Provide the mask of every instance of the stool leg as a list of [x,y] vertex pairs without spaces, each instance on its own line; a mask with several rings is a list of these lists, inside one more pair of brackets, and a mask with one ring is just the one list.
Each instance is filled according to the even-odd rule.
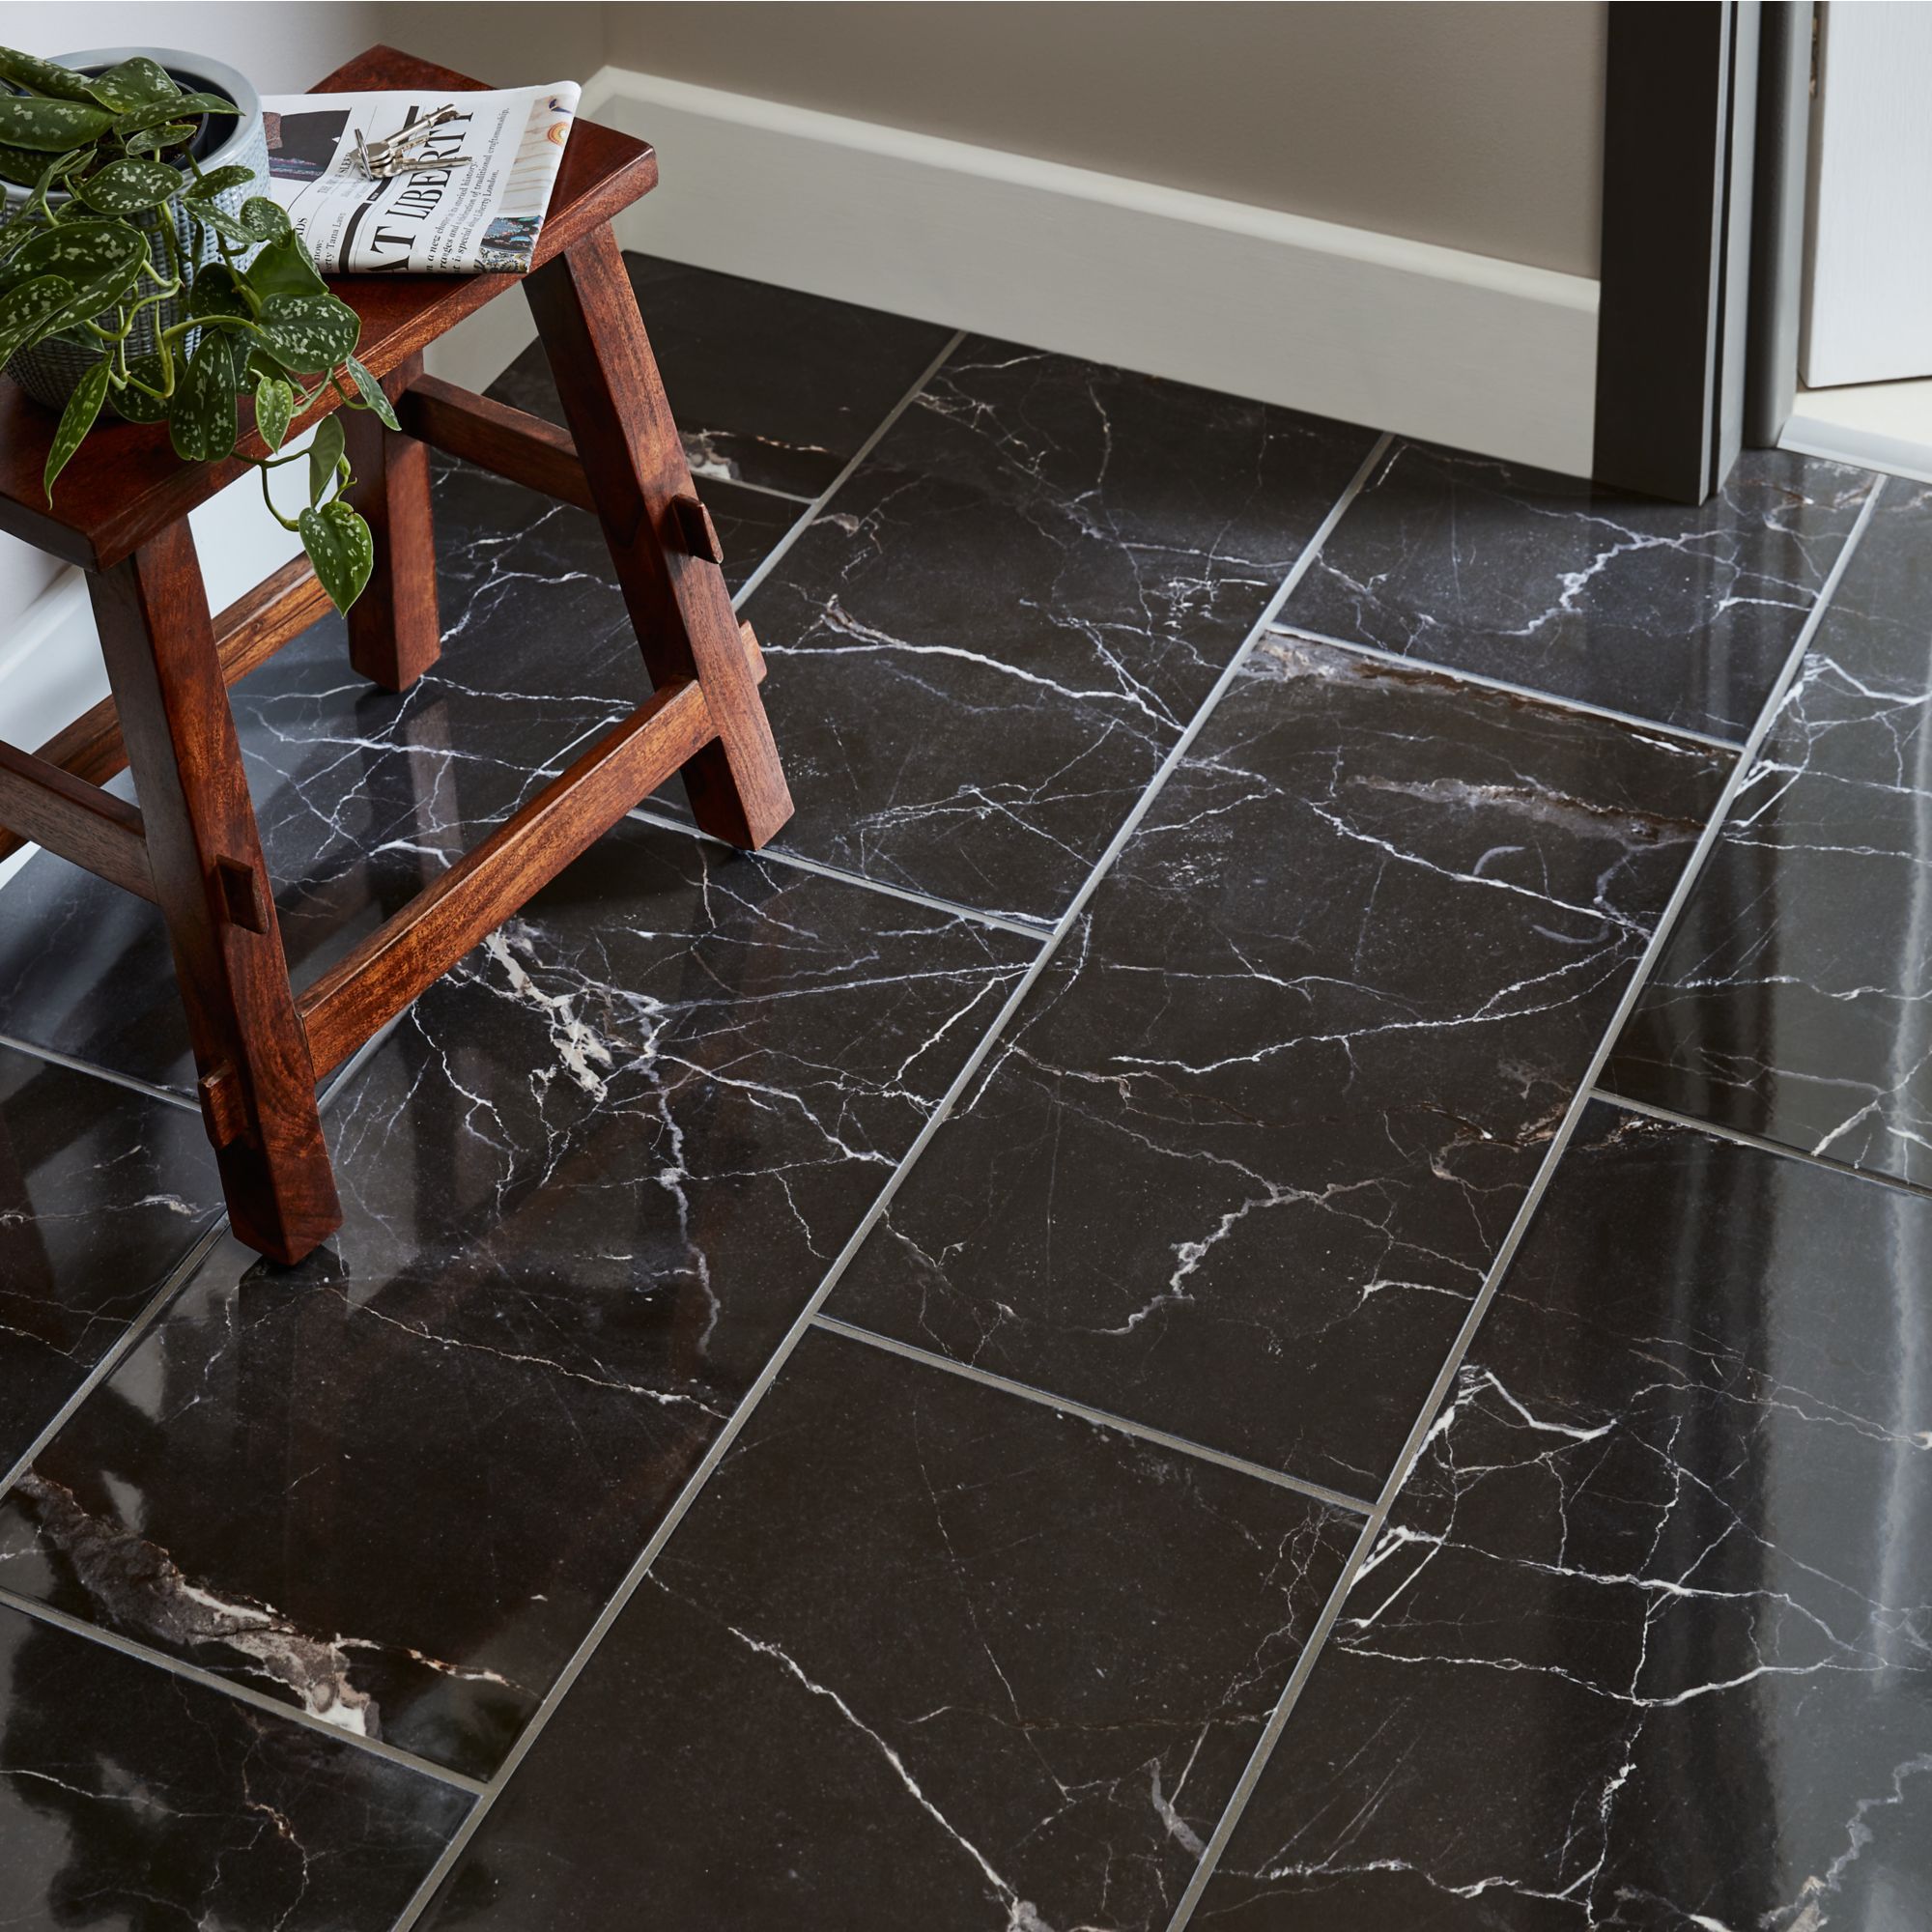
[[701,685],[720,737],[682,770],[695,815],[700,828],[737,846],[755,849],[768,841],[791,815],[792,804],[722,572],[704,549],[705,524],[616,239],[607,223],[528,276],[525,284],[653,684],[695,676]]
[[[375,554],[371,580],[347,615],[352,666],[387,692],[404,692],[438,659],[440,649],[428,446],[406,434],[390,431],[371,412],[341,411],[347,453],[356,479],[348,498],[371,526]],[[419,354],[400,364],[384,384],[393,402],[422,372]]]
[[156,896],[166,922],[199,1074],[204,1117],[214,1144],[234,1230],[244,1242],[280,1263],[297,1262],[341,1224],[341,1214],[318,1116],[310,1053],[298,1016],[192,539],[185,518],[112,570],[90,577],[95,613],[143,818]]

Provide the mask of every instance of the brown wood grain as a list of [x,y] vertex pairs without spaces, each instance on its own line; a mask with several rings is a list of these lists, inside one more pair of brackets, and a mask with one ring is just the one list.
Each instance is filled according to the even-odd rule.
[[[247,1244],[281,1262],[298,1261],[340,1224],[341,1215],[317,1112],[312,1063],[297,1015],[205,593],[187,524],[183,519],[110,571],[89,579],[96,618],[142,810],[154,887],[167,925],[197,1067],[211,1100],[209,1115],[234,1230]],[[236,867],[257,876],[265,930],[252,931],[235,923],[223,872]]]
[[614,566],[654,686],[695,676],[702,682],[719,737],[684,768],[694,816],[704,831],[746,849],[766,843],[791,815],[792,805],[722,573],[713,560],[689,554],[675,500],[695,494],[690,472],[614,234],[606,225],[531,274],[526,287],[577,451],[583,463]]
[[396,406],[405,429],[425,443],[499,476],[587,511],[596,509],[589,483],[569,433],[559,426],[427,375],[415,381]]
[[326,1075],[710,740],[714,730],[703,692],[695,682],[677,681],[660,690],[472,851],[314,982],[300,999],[300,1009],[318,1073]]
[[[40,482],[58,414],[36,404],[10,381],[0,378],[0,528],[69,561],[101,569],[115,565],[148,537],[243,473],[241,458],[206,465],[184,464],[172,453],[166,425],[107,424],[89,437],[62,474],[50,508]],[[357,310],[363,326],[356,355],[380,378],[386,376],[457,322],[516,285],[517,276],[413,276],[380,274],[331,277],[331,290]],[[540,265],[605,224],[655,185],[658,166],[650,146],[589,121],[574,125],[534,257]],[[314,92],[411,87],[448,92],[475,90],[488,84],[379,46],[327,77]],[[298,429],[337,407],[331,396],[308,412]],[[250,434],[242,453],[261,454],[264,446]]]
[[[383,689],[397,694],[412,686],[440,655],[441,649],[428,446],[411,434],[392,432],[372,412],[353,412],[344,416],[345,445],[355,480],[349,498],[369,524],[375,549],[371,579],[347,614],[352,666]],[[423,373],[420,353],[406,358],[384,382],[392,403]]]
[[31,839],[86,869],[152,901],[156,895],[146,853],[145,832],[139,810],[115,796],[21,749],[0,741],[0,819],[24,840]]

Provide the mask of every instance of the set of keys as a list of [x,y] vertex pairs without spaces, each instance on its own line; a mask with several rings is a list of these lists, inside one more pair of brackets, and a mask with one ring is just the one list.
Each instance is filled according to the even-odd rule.
[[473,158],[468,156],[431,156],[421,153],[439,126],[459,116],[454,104],[441,106],[389,137],[373,142],[366,141],[361,129],[355,129],[356,156],[371,180],[385,180],[415,172],[447,169],[470,164]]

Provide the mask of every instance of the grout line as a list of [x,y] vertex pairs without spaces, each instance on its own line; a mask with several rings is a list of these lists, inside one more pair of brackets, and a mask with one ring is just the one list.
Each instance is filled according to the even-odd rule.
[[[1103,878],[1278,612],[1394,439],[1384,435],[1374,444],[1232,658],[975,1047],[815,1290],[684,1484],[648,1541],[562,1669],[498,1768],[484,1794],[452,1837],[390,1930],[411,1932],[570,1690],[782,1369],[921,1155],[976,1078],[1005,1029],[1071,929]],[[927,372],[928,378],[964,336],[961,331]]]
[[869,456],[871,452],[963,341],[967,331],[956,330],[905,393],[879,423],[838,473],[808,507],[754,569],[732,599],[733,611],[740,610],[838,492]]
[[[874,879],[804,856],[767,846],[745,856],[783,866],[879,894],[950,917],[969,920],[1040,942],[1050,937],[1051,927],[1046,922],[1033,923],[1016,916],[990,912]],[[673,814],[640,805],[625,815],[634,821],[688,836],[731,851],[741,850]]]
[[201,1112],[198,1103],[186,1094],[92,1062],[4,1033],[0,1033],[0,1047],[8,1047],[43,1062],[101,1080],[197,1115]]
[[1621,1033],[1657,964],[1804,658],[1813,637],[1863,536],[1883,489],[1882,481],[1870,493],[1737,757],[1689,860],[1681,872],[1560,1123],[1428,1394],[1314,1633],[1232,1794],[1167,1927],[1167,1932],[1184,1932],[1265,1767],[1324,1641],[1431,1431],[1478,1330],[1560,1163]]
[[326,1082],[318,1095],[318,1111],[325,1114],[350,1082],[402,1026],[423,994],[418,994],[367,1037]]
[[1661,735],[1734,754],[1742,748],[1737,740],[1669,724],[1606,706],[1468,670],[1430,659],[1409,656],[1374,645],[1339,639],[1288,622],[1277,626],[1277,632],[1420,673],[1434,673],[1456,682],[1476,686],[1573,713],[1605,720],[1651,735]]
[[0,1585],[0,1604],[37,1622],[56,1628],[265,1713],[306,1727],[339,1742],[480,1798],[486,1788],[479,1780],[376,1739],[360,1736],[257,1690],[40,1602]]
[[[812,505],[818,500],[815,497],[751,480],[741,476],[716,473],[694,466],[692,471],[694,482],[700,486],[707,482],[742,490],[804,506]],[[691,446],[687,443],[686,453],[689,460]]]
[[[199,1116],[199,1103],[189,1095],[92,1062],[0,1032],[0,1046],[64,1068],[106,1082]],[[373,1035],[345,1062],[320,1090],[318,1097],[318,1109],[326,1109],[346,1081],[368,1059],[409,1012],[405,1008]],[[1034,930],[1015,926],[1014,930]]]
[[1832,1173],[1920,1198],[1932,1197],[1932,1184],[1914,1181],[1878,1169],[1865,1168],[1655,1103],[1629,1098],[1599,1085],[1592,1090],[1591,1098],[1617,1110],[1824,1170]]
[[107,1380],[149,1331],[169,1302],[188,1284],[228,1228],[227,1216],[222,1213],[165,1272],[159,1285],[126,1327],[0,1479],[0,1496],[4,1496],[34,1463],[49,1442],[100,1384]]
[[989,1372],[821,1313],[811,1319],[820,1329],[1045,1406],[1090,1424],[1148,1441],[1155,1445],[1277,1486],[1335,1509],[1365,1517],[1373,1513],[1372,1503],[1128,1418]]

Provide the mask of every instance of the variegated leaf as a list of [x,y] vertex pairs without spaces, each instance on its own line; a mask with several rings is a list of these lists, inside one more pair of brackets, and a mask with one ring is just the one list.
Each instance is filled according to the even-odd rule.
[[56,429],[43,472],[43,491],[51,504],[54,483],[98,418],[107,391],[109,377],[109,364],[104,357],[91,366],[83,375],[66,406]]

